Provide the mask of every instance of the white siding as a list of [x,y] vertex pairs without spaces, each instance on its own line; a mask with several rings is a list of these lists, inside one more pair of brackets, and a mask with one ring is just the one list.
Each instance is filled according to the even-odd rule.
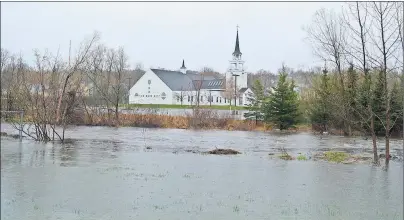
[[[137,82],[130,90],[129,103],[132,104],[173,104],[173,94],[171,90],[155,73],[150,70],[148,70]],[[165,99],[161,98],[163,93],[165,93],[166,97]],[[148,84],[150,79],[150,85]]]
[[[213,96],[212,97],[212,100],[211,105],[222,105],[220,106],[230,105],[230,101],[230,100],[223,97],[222,92],[218,91],[213,91],[209,92],[209,90],[201,90],[200,93],[200,97],[202,97],[200,103],[200,105],[210,105],[209,99],[209,95]],[[197,92],[195,91],[174,91],[173,94],[173,104],[177,104],[180,105],[181,103],[181,96],[183,97],[183,101],[182,103],[183,105],[187,105],[196,104],[196,98]],[[232,98],[231,103],[233,106],[234,104],[234,98]],[[239,105],[239,100],[237,100],[237,105]]]
[[244,92],[242,98],[243,96],[243,104],[244,106],[248,106],[250,103],[247,98],[248,98],[250,92],[251,94],[252,92],[253,91],[249,88]]

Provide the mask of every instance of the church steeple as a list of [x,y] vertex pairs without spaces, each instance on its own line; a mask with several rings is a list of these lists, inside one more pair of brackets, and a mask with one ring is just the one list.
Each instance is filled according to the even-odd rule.
[[183,60],[181,69],[184,69],[182,68],[186,69],[184,59]]
[[182,65],[180,69],[180,73],[181,72],[184,74],[186,74],[187,68],[186,70],[184,59],[183,60]]
[[240,52],[239,40],[238,29],[238,25],[237,28],[237,33],[236,38],[235,49],[233,53],[233,56],[238,57],[242,55],[241,50]]
[[237,31],[236,38],[235,47],[234,51],[232,55],[232,59],[229,62],[229,68],[227,73],[226,74],[226,80],[232,80],[230,79],[236,80],[233,78],[237,77],[236,81],[238,89],[239,88],[246,88],[248,87],[247,82],[247,75],[245,72],[244,67],[244,63],[245,63],[242,59],[242,54],[240,50],[239,35],[238,30],[239,26],[237,24]]

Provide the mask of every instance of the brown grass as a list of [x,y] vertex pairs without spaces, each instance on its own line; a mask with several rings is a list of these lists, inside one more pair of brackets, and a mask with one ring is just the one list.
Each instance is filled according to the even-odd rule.
[[139,114],[119,114],[119,123],[114,122],[114,115],[111,115],[109,120],[107,114],[102,115],[92,115],[92,121],[87,117],[83,117],[84,119],[73,123],[77,125],[102,126],[116,126],[139,127],[167,128],[186,129],[192,128],[199,129],[219,129],[223,130],[262,131],[268,130],[268,128],[262,124],[255,125],[254,121],[237,120],[229,118],[209,117],[205,117],[177,116],[146,114],[145,115]]

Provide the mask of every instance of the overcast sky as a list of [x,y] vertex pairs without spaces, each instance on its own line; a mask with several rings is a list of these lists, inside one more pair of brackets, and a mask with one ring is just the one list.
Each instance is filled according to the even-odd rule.
[[294,3],[290,2],[280,3],[238,3],[234,2],[220,3],[147,3],[125,2],[115,3],[109,2],[79,3],[55,2],[32,3],[22,2],[1,2],[1,47],[13,52],[21,52],[28,61],[33,61],[32,52],[34,48],[56,52],[59,48],[64,57],[68,57],[69,40],[72,40],[72,48],[77,48],[80,42],[85,38],[91,36],[94,31],[101,32],[101,41],[111,47],[124,46],[129,58],[130,66],[134,67],[136,63],[141,62],[145,68],[152,67],[160,67],[168,69],[178,69],[181,65],[183,58],[188,69],[198,70],[205,66],[209,66],[220,72],[224,72],[228,66],[228,62],[234,49],[236,33],[236,26],[239,25],[240,46],[243,58],[246,62],[247,71],[254,72],[260,69],[275,71],[280,67],[283,61],[289,66],[295,68],[306,68],[318,64],[318,59],[314,56],[310,47],[304,40],[306,35],[302,28],[310,22],[315,11],[323,7],[339,11],[343,3],[331,2]]

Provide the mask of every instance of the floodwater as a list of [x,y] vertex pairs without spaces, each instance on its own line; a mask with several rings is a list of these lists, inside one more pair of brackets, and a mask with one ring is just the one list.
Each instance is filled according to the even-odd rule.
[[[357,152],[370,151],[371,140],[326,136],[321,138],[307,133],[278,135],[259,132],[221,131],[199,131],[162,129],[87,127],[73,127],[65,134],[73,140],[64,145],[38,143],[28,140],[19,141],[8,137],[1,137],[1,219],[61,219],[65,220],[78,219],[95,220],[114,219],[118,220],[141,219],[226,219],[230,220],[239,219],[341,219],[345,220],[376,219],[403,219],[403,161],[391,161],[388,169],[362,164],[333,164],[317,161],[285,161],[268,159],[268,152],[273,152],[282,146],[294,153],[313,151],[330,148]],[[242,154],[234,156],[192,154],[188,150],[205,151],[216,147],[238,149]],[[393,140],[391,144],[392,152],[397,155],[403,155],[401,140]],[[12,129],[3,123],[0,131],[10,133]]]

